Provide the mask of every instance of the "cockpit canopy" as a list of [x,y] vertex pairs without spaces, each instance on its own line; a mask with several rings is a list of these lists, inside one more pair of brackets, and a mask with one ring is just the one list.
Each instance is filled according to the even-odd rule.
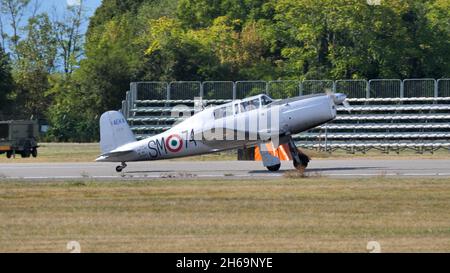
[[244,99],[231,102],[215,109],[214,114],[215,119],[218,119],[254,110],[259,109],[272,103],[274,101],[268,96],[263,94],[257,96],[251,97]]

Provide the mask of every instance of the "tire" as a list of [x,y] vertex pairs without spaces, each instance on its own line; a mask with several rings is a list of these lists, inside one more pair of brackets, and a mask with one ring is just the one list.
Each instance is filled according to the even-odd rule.
[[306,155],[302,153],[299,154],[299,155],[301,163],[301,165],[305,167],[305,168],[308,167],[309,161],[310,163],[310,158]]
[[37,148],[33,148],[31,152],[32,157],[35,158],[39,155],[38,154]]
[[124,170],[123,169],[121,166],[117,166],[116,168],[116,172],[120,173]]
[[297,168],[302,167],[307,168],[309,164],[309,161],[308,161],[304,159],[303,160],[301,156],[300,155],[300,160],[303,162],[299,163],[298,164],[295,160],[294,162],[294,167]]
[[11,151],[7,151],[6,153],[6,157],[9,159],[13,158],[12,157],[13,152]]
[[279,164],[272,166],[268,166],[267,169],[271,172],[276,172],[280,170],[281,166],[281,164]]
[[308,166],[310,161],[310,158],[299,150],[298,152],[299,154],[300,163],[297,163],[294,159],[294,167],[299,171],[303,173]]
[[24,158],[28,158],[32,155],[31,154],[30,150],[25,150],[21,152],[21,157]]

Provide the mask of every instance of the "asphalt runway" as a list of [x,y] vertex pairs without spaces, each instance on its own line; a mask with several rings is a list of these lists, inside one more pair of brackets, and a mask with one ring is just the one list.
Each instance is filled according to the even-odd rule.
[[[269,172],[263,167],[261,162],[225,161],[204,162],[196,161],[155,161],[151,162],[128,163],[128,168],[121,174],[115,172],[116,163],[56,163],[24,164],[0,164],[0,180],[13,180],[17,179],[32,180],[59,180],[82,179],[111,180],[144,179],[155,179],[159,178],[172,179],[187,179],[191,178],[206,179],[266,179],[282,177],[285,172],[293,169],[291,162],[283,162],[280,172],[274,173]],[[353,160],[313,160],[305,173],[310,176],[341,177],[407,176],[416,177],[450,177],[450,160],[384,160],[357,159]]]

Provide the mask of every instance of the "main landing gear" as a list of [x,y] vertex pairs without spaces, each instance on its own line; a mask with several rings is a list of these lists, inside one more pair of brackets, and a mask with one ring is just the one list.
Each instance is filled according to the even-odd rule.
[[124,162],[122,162],[121,165],[116,167],[116,171],[119,173],[121,173],[127,166],[128,165]]
[[300,150],[298,150],[300,161],[301,162],[298,162],[294,160],[294,167],[299,171],[303,172],[307,168],[310,161],[310,159],[307,155],[303,154]]
[[[293,164],[296,170],[297,169],[300,173],[304,173],[306,168],[307,168],[310,161],[310,157],[305,154],[300,150],[298,149],[292,139],[286,144],[288,144],[289,152],[290,153],[294,163]],[[275,172],[279,171],[281,166],[280,161],[278,158],[278,164],[274,163],[272,163],[277,165],[267,166],[265,167],[271,172]]]
[[296,146],[293,140],[291,139],[289,142],[289,148],[293,159],[294,165],[295,168],[299,171],[303,173],[308,166],[310,159],[307,155],[300,151]]

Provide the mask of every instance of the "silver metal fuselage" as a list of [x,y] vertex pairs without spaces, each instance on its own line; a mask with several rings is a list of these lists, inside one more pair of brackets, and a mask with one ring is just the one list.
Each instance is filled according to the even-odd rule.
[[[117,162],[124,162],[158,160],[178,158],[234,149],[255,146],[261,143],[285,138],[313,128],[328,122],[336,118],[336,98],[331,95],[320,94],[320,95],[303,96],[277,101],[254,110],[246,111],[236,111],[239,101],[230,103],[233,107],[233,113],[218,119],[215,115],[215,110],[223,106],[210,107],[190,117],[163,133],[138,141],[124,145],[114,150],[119,156],[109,156],[105,158],[100,158],[96,161]],[[126,154],[120,154],[121,151],[133,151]]]

